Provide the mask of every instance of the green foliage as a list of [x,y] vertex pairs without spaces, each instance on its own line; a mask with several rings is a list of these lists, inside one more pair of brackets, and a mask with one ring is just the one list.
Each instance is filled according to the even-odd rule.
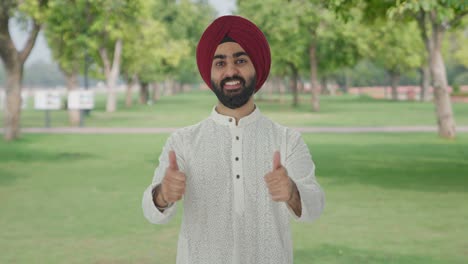
[[[323,1],[299,1],[268,0],[270,1],[242,1],[239,7],[240,14],[254,21],[264,32],[270,44],[272,55],[272,75],[285,75],[292,64],[304,74],[310,74],[310,64],[309,49],[311,45],[315,45],[318,62],[318,70],[320,75],[327,75],[341,69],[354,66],[367,48],[362,27],[356,27],[358,24],[346,24],[336,19],[335,15],[326,8]],[[359,16],[359,11],[355,15]]]
[[138,18],[138,25],[127,32],[126,39],[126,45],[123,56],[123,71],[130,75],[135,74],[139,76],[140,80],[145,82],[160,81],[169,76],[185,82],[193,82],[198,74],[194,60],[196,44],[204,29],[213,17],[213,11],[207,4],[188,1],[156,1],[152,2],[144,2],[144,6],[143,11]]
[[171,38],[181,44],[180,49],[181,53],[180,62],[177,67],[173,66],[167,69],[172,77],[184,83],[194,83],[201,80],[198,72],[195,58],[196,54],[196,47],[203,32],[208,25],[215,17],[215,10],[205,1],[195,1],[184,0],[180,1],[165,1],[165,8],[157,8],[153,10],[153,16],[163,22],[167,27]]
[[90,52],[90,44],[89,27],[90,17],[95,15],[92,10],[88,1],[64,1],[58,0],[49,2],[50,11],[47,20],[45,30],[45,35],[52,52],[54,59],[59,63],[60,67],[63,71],[68,73],[77,72],[82,69],[87,52]]
[[31,19],[35,21],[39,24],[40,24],[44,23],[48,15],[48,0],[24,0],[22,1],[10,1],[14,3],[17,2],[17,5],[19,13],[15,14],[17,15],[23,20],[27,20]]
[[305,27],[301,27],[300,22],[300,18],[306,16],[306,12],[311,10],[309,2],[303,3],[303,7],[298,1],[269,0],[267,1],[242,1],[239,6],[239,14],[253,21],[264,33],[270,45],[272,56],[272,74],[277,75],[285,75],[291,67],[291,65],[297,69],[303,69],[307,63],[308,57],[308,45],[310,38],[310,34]]
[[358,10],[354,10],[354,18],[346,23],[337,19],[337,17],[331,12],[327,10],[327,20],[322,23],[317,33],[317,50],[319,73],[326,76],[334,73],[345,68],[350,68],[355,66],[359,60],[368,55],[369,49],[369,45],[373,42],[369,41],[370,32],[368,28],[359,24],[359,18],[361,14]]
[[422,64],[422,60],[425,50],[418,31],[417,25],[414,23],[400,23],[389,20],[387,20],[370,27],[371,32],[370,47],[369,52],[372,59],[388,71],[399,75],[404,72],[410,71],[418,67]]
[[462,85],[468,85],[468,72],[466,69],[465,71],[461,73],[454,78],[453,82],[452,82],[454,86],[456,86],[460,87]]
[[452,28],[451,30],[447,32],[446,36],[443,43],[443,52],[444,58],[450,62],[450,63],[455,64],[462,65],[466,69],[468,69],[468,45],[465,44],[468,43],[468,17],[464,18],[466,19],[461,20],[459,27]]

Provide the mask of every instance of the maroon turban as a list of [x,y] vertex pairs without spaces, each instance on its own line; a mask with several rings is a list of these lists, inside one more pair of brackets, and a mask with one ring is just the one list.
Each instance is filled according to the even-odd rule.
[[258,27],[247,19],[237,16],[222,16],[213,21],[207,28],[201,37],[197,47],[196,58],[199,71],[201,76],[207,85],[212,89],[211,80],[211,68],[214,54],[218,46],[225,37],[229,37],[241,46],[249,56],[254,66],[256,73],[256,79],[255,92],[259,90],[267,78],[270,70],[271,58],[269,45],[264,35]]

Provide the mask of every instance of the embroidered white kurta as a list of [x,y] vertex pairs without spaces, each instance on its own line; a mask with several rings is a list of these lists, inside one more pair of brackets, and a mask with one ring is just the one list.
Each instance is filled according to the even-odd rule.
[[[237,126],[234,118],[222,115],[213,110],[210,117],[195,125],[177,130],[168,139],[159,158],[159,165],[156,169],[152,183],[144,192],[142,204],[144,215],[151,223],[160,224],[166,223],[177,213],[175,204],[161,213],[155,206],[152,199],[152,191],[162,180],[169,164],[168,153],[171,149],[175,151],[179,168],[186,176],[186,192],[182,201],[184,209],[177,250],[177,264],[257,263],[280,264],[293,263],[292,244],[289,222],[291,217],[299,221],[312,221],[320,215],[324,207],[324,194],[316,180],[314,173],[315,167],[307,146],[298,132],[277,124],[261,114],[258,107],[251,114],[239,120]],[[273,155],[276,150],[280,151],[282,165],[286,168],[288,175],[296,184],[301,197],[302,213],[298,218],[285,202],[276,202],[272,200],[263,177],[272,170]]]

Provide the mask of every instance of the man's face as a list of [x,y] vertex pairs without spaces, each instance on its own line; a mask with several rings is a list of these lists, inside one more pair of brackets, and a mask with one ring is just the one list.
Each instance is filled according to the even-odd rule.
[[256,78],[255,69],[248,55],[240,45],[234,42],[226,42],[219,45],[216,50],[213,59],[211,70],[211,81],[213,89],[220,102],[228,108],[235,109],[240,107],[246,104],[255,91]]

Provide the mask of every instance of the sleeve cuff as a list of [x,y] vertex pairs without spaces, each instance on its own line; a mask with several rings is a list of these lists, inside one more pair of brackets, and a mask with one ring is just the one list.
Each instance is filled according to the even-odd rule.
[[159,183],[155,184],[151,184],[145,191],[143,195],[143,199],[142,204],[144,214],[148,221],[155,224],[163,224],[167,223],[175,212],[176,209],[175,202],[170,205],[162,212],[156,207],[153,201],[153,197],[152,192],[153,190]]

